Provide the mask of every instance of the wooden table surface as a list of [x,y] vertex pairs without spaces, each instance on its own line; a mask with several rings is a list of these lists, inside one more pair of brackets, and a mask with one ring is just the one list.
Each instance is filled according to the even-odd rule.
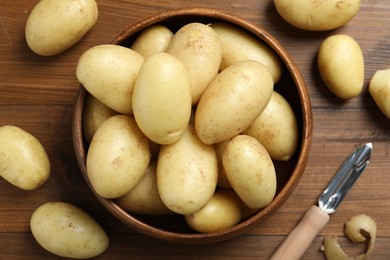
[[[302,259],[325,259],[319,250],[322,235],[336,235],[349,254],[358,254],[364,250],[364,246],[350,243],[344,236],[343,225],[352,216],[363,213],[371,216],[377,223],[378,228],[376,244],[371,259],[390,259],[390,121],[377,108],[367,90],[369,81],[376,70],[390,68],[390,2],[386,0],[362,0],[360,11],[347,25],[337,30],[324,32],[309,32],[296,29],[284,22],[278,14],[271,0],[264,1],[246,0],[235,1],[225,0],[200,0],[196,1],[178,0],[161,1],[123,0],[118,1],[98,0],[99,16],[97,24],[78,44],[62,54],[52,57],[41,57],[31,52],[25,41],[24,32],[26,19],[37,1],[25,0],[0,0],[0,125],[16,125],[36,136],[48,152],[52,167],[50,179],[36,191],[24,191],[14,187],[4,180],[0,179],[0,259],[59,259],[40,247],[30,233],[29,222],[33,210],[47,201],[63,201],[75,204],[91,214],[110,235],[110,248],[98,259],[117,259],[126,257],[130,259],[267,259],[301,218],[305,211],[316,202],[319,195],[349,153],[358,145],[367,142],[372,142],[374,147],[370,165],[332,217],[330,222],[312,244]],[[132,230],[111,216],[91,193],[79,170],[74,154],[71,134],[73,105],[78,89],[75,68],[78,57],[87,49],[95,45],[109,42],[126,26],[140,19],[158,12],[178,7],[209,7],[236,14],[266,29],[280,41],[295,60],[307,85],[312,102],[314,122],[313,142],[307,167],[299,184],[287,202],[272,216],[246,233],[234,239],[216,244],[195,246],[172,244],[153,239]],[[316,55],[319,45],[326,37],[338,33],[345,33],[355,38],[362,48],[365,59],[365,78],[364,91],[356,98],[343,102],[330,93],[321,81],[316,65]]]

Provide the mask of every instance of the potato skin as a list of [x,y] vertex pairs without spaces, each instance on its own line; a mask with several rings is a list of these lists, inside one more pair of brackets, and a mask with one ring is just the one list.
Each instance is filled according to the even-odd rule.
[[161,52],[165,51],[170,42],[172,38],[173,34],[167,27],[160,25],[152,25],[143,30],[133,43],[130,48],[139,53],[145,57],[157,52]]
[[385,69],[387,70],[377,70],[371,79],[369,85],[369,92],[378,107],[385,116],[389,119],[390,119],[390,69]]

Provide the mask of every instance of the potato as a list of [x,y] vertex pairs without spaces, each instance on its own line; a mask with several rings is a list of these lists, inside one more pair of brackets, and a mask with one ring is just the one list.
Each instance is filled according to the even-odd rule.
[[376,104],[382,112],[382,113],[386,115],[386,117],[390,119],[390,69],[385,69],[387,70],[380,70],[376,71],[369,84],[369,91],[374,100]]
[[103,122],[96,132],[90,144],[86,160],[87,173],[92,186],[96,193],[105,198],[117,198],[123,196],[137,185],[144,175],[148,166],[151,156],[148,139],[142,133],[139,129],[133,117],[126,115],[116,115]]
[[360,8],[360,0],[330,0],[324,1],[302,0],[296,0],[292,1],[288,0],[273,0],[277,11],[284,20],[290,24],[300,29],[314,31],[333,30],[346,24],[356,15]]
[[342,99],[349,99],[355,97],[360,94],[363,88],[364,80],[364,59],[362,51],[358,43],[350,36],[343,34],[337,34],[329,37],[324,40],[319,49],[317,62],[320,74],[323,81],[333,94]]
[[222,161],[226,176],[235,191],[240,198],[249,208],[258,209],[265,207],[272,201],[275,195],[277,184],[275,168],[272,160],[266,150],[255,138],[245,135],[238,135],[230,140],[226,145],[222,155]]
[[224,169],[222,163],[222,157],[223,149],[230,139],[228,139],[220,143],[215,144],[214,146],[216,151],[218,163],[218,177],[217,186],[224,189],[230,189],[232,188],[229,182],[226,177]]
[[46,182],[50,175],[50,162],[46,152],[39,140],[29,133],[18,127],[9,125],[0,126],[0,176],[13,185],[24,190],[32,190],[36,189]]
[[237,224],[241,220],[242,214],[242,203],[233,190],[217,190],[214,194],[210,201],[199,211],[193,214],[187,215],[185,217],[186,222],[190,227],[196,231],[205,233],[208,232],[213,232],[220,231],[233,226]]
[[166,50],[166,52],[171,54],[179,59],[185,66],[188,70],[192,93],[192,104],[196,104],[199,100],[204,91],[208,85],[214,78],[217,74],[219,70],[222,57],[222,51],[220,42],[218,36],[212,28],[208,25],[194,22],[187,24],[179,29],[174,35]]
[[186,215],[194,213],[198,211],[206,205],[213,195],[216,187],[218,172],[218,168],[216,154],[214,147],[205,144],[200,141],[196,134],[193,126],[189,125],[181,139],[173,144],[161,146],[160,152],[157,165],[157,186],[162,200],[167,207],[173,211],[180,214]]
[[221,142],[230,138],[244,131],[261,113],[265,108],[271,97],[273,90],[273,81],[271,75],[264,65],[256,61],[247,60],[235,63],[224,70],[211,82],[199,101],[195,115],[195,125],[196,131],[201,141],[207,144],[213,144]]
[[139,53],[145,57],[153,53],[158,52],[162,52],[166,49],[172,38],[173,34],[167,27],[160,25],[152,25],[143,30],[133,43],[130,48]]
[[156,169],[157,171],[157,161],[153,159],[150,163],[145,175],[133,189],[123,196],[115,200],[120,207],[129,212],[142,214],[155,215],[161,215],[170,214],[173,212],[168,209],[162,201],[159,194],[157,186]]
[[80,259],[92,258],[101,254],[108,248],[109,243],[109,239],[106,233],[103,229],[89,214],[77,207],[71,204],[63,202],[48,202],[38,207],[33,213],[30,220],[30,226],[32,234],[38,243],[46,250],[56,255],[69,258]]
[[76,69],[76,76],[80,83],[82,83],[86,90],[107,106],[116,111],[123,114],[132,114],[132,97],[134,85],[140,68],[144,60],[143,56],[136,52],[128,48],[122,46],[109,44],[104,44],[92,47],[83,53],[79,58]]
[[298,125],[296,117],[290,105],[286,99],[276,91],[274,91],[270,100],[265,109],[257,119],[244,131],[244,134],[254,137],[264,146],[272,159],[282,161],[288,161],[294,154],[297,148],[299,140],[298,131]]
[[245,60],[255,60],[266,66],[272,76],[274,83],[278,82],[281,76],[283,68],[282,62],[274,51],[267,45],[252,35],[230,24],[217,22],[212,24],[212,27],[215,31],[220,39],[222,50],[222,59],[220,69],[223,70],[234,63]]
[[27,20],[25,28],[25,36],[28,46],[37,54],[44,56],[51,56],[61,53],[75,44],[95,25],[98,17],[98,7],[95,0],[83,0],[79,1],[67,0],[41,0],[32,10]]
[[171,55],[166,53],[155,53],[147,57],[140,70],[134,87],[133,100],[133,112],[137,123],[142,132],[151,140],[159,144],[170,144],[176,142],[183,134],[189,122],[191,114],[191,88],[188,77],[186,68],[178,59]]

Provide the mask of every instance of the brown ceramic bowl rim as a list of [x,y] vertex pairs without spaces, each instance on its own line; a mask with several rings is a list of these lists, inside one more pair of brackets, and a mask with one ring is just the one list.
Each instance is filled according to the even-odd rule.
[[177,233],[157,228],[143,222],[136,217],[122,209],[115,203],[111,200],[100,197],[93,189],[87,175],[86,166],[86,153],[84,145],[82,129],[82,113],[84,100],[87,93],[83,86],[80,85],[73,116],[73,126],[72,131],[74,148],[79,165],[83,175],[92,191],[105,208],[109,210],[114,216],[131,228],[152,237],[171,242],[190,244],[200,244],[223,241],[241,234],[249,228],[258,223],[259,219],[267,217],[280,208],[283,203],[288,199],[298,183],[303,173],[307,163],[308,156],[312,141],[312,114],[310,98],[301,75],[297,67],[287,52],[277,40],[265,30],[259,26],[249,22],[238,16],[223,12],[218,10],[205,8],[180,8],[161,12],[141,20],[129,26],[121,32],[115,40],[110,43],[115,44],[121,44],[128,36],[138,32],[148,26],[162,22],[167,19],[191,16],[223,21],[242,27],[260,38],[276,52],[284,64],[287,70],[291,75],[298,92],[301,104],[302,114],[302,136],[298,158],[294,170],[285,186],[280,191],[269,205],[248,219],[230,228],[221,231],[209,233]]

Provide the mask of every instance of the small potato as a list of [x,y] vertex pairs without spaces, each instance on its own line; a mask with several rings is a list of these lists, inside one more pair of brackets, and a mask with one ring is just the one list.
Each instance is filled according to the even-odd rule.
[[139,53],[145,57],[153,53],[157,52],[161,52],[165,51],[170,42],[172,38],[173,34],[167,27],[160,25],[152,25],[143,30],[133,43],[130,48]]
[[328,0],[324,1],[302,0],[274,0],[274,4],[278,12],[285,21],[294,26],[300,29],[314,31],[333,30],[346,24],[356,15],[360,8],[360,0]]
[[103,122],[96,132],[90,144],[86,160],[86,166],[89,179],[96,193],[105,198],[117,198],[123,196],[136,186],[144,175],[148,166],[151,156],[148,139],[142,133],[139,129],[133,117],[125,115],[116,115]]
[[134,85],[140,68],[144,60],[143,56],[136,52],[128,48],[122,46],[109,44],[104,44],[92,47],[83,53],[79,58],[76,69],[76,75],[78,80],[87,90],[90,93],[107,106],[116,111],[123,114],[132,114],[132,98]]
[[46,182],[50,175],[50,162],[47,154],[41,143],[33,136],[19,127],[8,125],[0,126],[0,176],[16,187],[25,190],[32,190],[36,189]]
[[202,96],[198,104],[195,115],[195,125],[196,131],[201,141],[207,144],[213,144],[221,142],[230,138],[244,131],[261,113],[264,110],[270,99],[273,91],[273,81],[271,75],[264,65],[256,61],[247,60],[236,63],[230,66],[220,73],[210,84]]
[[103,253],[108,247],[109,243],[109,239],[106,233],[100,225],[88,214],[79,208],[71,204],[63,202],[48,202],[37,208],[33,213],[30,220],[30,225],[31,231],[35,239],[43,248],[52,253],[59,256],[76,259],[85,259],[94,257]]
[[41,0],[32,10],[27,20],[25,28],[25,35],[28,46],[37,54],[44,56],[51,56],[61,53],[75,44],[95,25],[98,17],[98,7],[95,0],[83,0],[79,1],[69,0]]
[[390,119],[390,69],[385,69],[387,70],[378,70],[374,75],[371,80],[369,84],[369,91],[375,102],[379,108],[386,117]]
[[232,188],[229,182],[226,177],[224,169],[222,163],[222,157],[223,149],[230,139],[229,139],[219,143],[215,144],[214,146],[216,151],[218,163],[218,179],[217,186],[224,189],[232,189]]
[[364,80],[364,59],[362,51],[358,43],[350,36],[343,34],[337,34],[329,37],[324,40],[319,49],[317,62],[320,74],[322,79],[331,92],[342,99],[349,99],[355,97],[360,94],[363,88]]
[[266,66],[272,76],[274,83],[278,82],[281,76],[283,68],[282,62],[274,51],[264,43],[250,34],[232,25],[225,23],[214,23],[211,25],[220,39],[222,50],[222,58],[220,70],[223,70],[234,63],[245,60],[254,60],[259,62]]
[[276,191],[277,184],[275,168],[273,163],[265,148],[254,138],[246,135],[238,135],[230,140],[226,145],[222,155],[222,161],[227,178],[235,191],[242,201],[251,209],[261,209],[268,205],[274,198]]
[[196,213],[185,216],[186,223],[194,230],[203,233],[220,231],[233,226],[237,224],[241,220],[242,214],[242,208],[243,204],[234,191],[230,190],[217,190],[206,206]]
[[299,139],[298,132],[298,126],[295,114],[287,100],[281,95],[278,92],[274,91],[270,100],[266,108],[261,114],[244,132],[244,134],[254,137],[264,146],[272,159],[282,161],[288,161],[294,154],[297,148]]

